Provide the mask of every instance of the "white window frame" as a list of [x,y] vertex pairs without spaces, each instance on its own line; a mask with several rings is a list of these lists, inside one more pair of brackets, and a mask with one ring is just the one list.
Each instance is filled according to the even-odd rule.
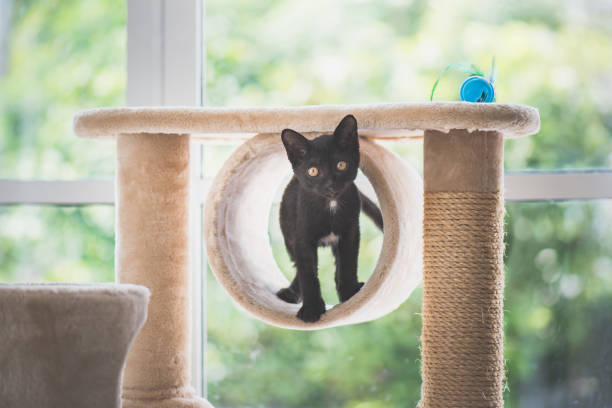
[[[127,71],[126,100],[128,106],[201,106],[203,101],[202,74],[204,0],[127,0]],[[190,259],[192,298],[192,357],[191,372],[192,384],[199,395],[206,396],[206,386],[203,375],[204,349],[206,343],[205,324],[205,276],[202,234],[202,212],[206,190],[201,171],[203,153],[201,144],[194,142],[191,147],[192,167],[191,173],[190,224]],[[38,204],[57,205],[81,205],[114,204],[114,179],[97,180],[83,179],[79,180],[0,180],[0,205]]]
[[[127,0],[128,7],[127,30],[127,105],[149,106],[154,105],[203,106],[204,0]],[[509,201],[551,201],[612,199],[612,169],[596,170],[542,171],[507,172],[504,179],[505,199]],[[205,305],[205,258],[202,239],[202,212],[209,181],[203,178],[202,169],[203,154],[202,145],[194,142],[192,146],[192,189],[190,206],[192,217],[190,236],[191,241],[192,333],[192,383],[200,395],[205,396],[206,388],[204,373],[204,349],[206,342]],[[53,205],[81,205],[114,204],[114,181],[109,179],[101,180],[82,179],[69,181],[17,180],[0,180],[0,205],[38,204]]]

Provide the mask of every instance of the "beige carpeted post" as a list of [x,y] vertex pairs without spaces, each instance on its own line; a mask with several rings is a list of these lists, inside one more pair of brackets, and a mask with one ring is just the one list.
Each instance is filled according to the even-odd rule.
[[135,341],[128,356],[123,382],[123,406],[128,408],[141,407],[155,408],[164,407],[211,407],[208,402],[195,396],[189,381],[190,364],[189,339],[189,206],[189,135],[159,134],[131,134],[117,136],[117,215],[116,272],[120,282],[135,283],[147,286],[151,292],[147,321]]
[[503,136],[497,132],[470,132],[462,130],[453,130],[448,133],[426,130],[424,144],[424,281],[422,349],[422,370],[423,380],[420,408],[460,408],[503,407],[502,389],[504,378],[503,353],[503,204],[502,190],[503,170]]

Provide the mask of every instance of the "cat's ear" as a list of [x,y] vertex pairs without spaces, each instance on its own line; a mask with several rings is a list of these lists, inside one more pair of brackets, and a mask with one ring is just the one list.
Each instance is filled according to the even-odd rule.
[[282,130],[281,138],[286,150],[289,159],[293,166],[297,166],[309,151],[311,147],[311,142],[299,133],[293,130],[289,129]]
[[345,116],[334,131],[334,137],[337,145],[344,149],[350,150],[353,149],[358,149],[359,145],[358,138],[357,126],[357,122],[354,116],[349,114],[350,115]]

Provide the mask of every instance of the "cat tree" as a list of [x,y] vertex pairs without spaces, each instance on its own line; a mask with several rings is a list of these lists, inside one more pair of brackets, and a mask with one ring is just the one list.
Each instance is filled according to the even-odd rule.
[[[193,407],[210,406],[205,400],[195,397],[189,385],[188,260],[189,141],[196,140],[242,139],[248,141],[233,154],[215,180],[206,206],[205,229],[209,261],[221,284],[242,307],[264,321],[284,327],[311,329],[371,320],[398,307],[420,279],[420,265],[423,260],[422,407],[501,407],[503,375],[503,139],[534,134],[540,126],[537,109],[518,105],[440,102],[277,108],[123,108],[83,111],[75,117],[74,130],[81,137],[117,139],[117,222],[116,271],[119,281],[146,285],[151,291],[148,319],[130,351],[123,381],[123,395],[125,407]],[[281,162],[280,132],[287,127],[310,135],[331,132],[342,117],[351,112],[357,119],[362,139],[362,169],[375,187],[385,222],[383,248],[376,269],[362,290],[346,303],[330,309],[319,322],[308,326],[294,318],[295,307],[276,300],[274,292],[287,283],[271,260],[266,232],[271,193],[279,184],[266,182],[277,177],[279,183],[287,166]],[[378,139],[391,139],[424,138],[424,201],[418,175],[393,154],[374,142]],[[253,243],[244,236],[258,237]],[[250,213],[245,201],[253,205]]]

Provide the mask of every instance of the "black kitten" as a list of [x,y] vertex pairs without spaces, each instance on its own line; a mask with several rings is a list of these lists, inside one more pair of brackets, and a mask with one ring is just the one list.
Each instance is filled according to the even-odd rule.
[[359,228],[359,216],[361,208],[382,230],[383,224],[382,215],[378,207],[358,190],[354,183],[359,167],[359,144],[356,119],[349,114],[340,123],[332,135],[323,135],[311,141],[293,130],[285,129],[282,133],[282,140],[293,168],[294,174],[283,194],[280,210],[280,225],[288,252],[297,269],[296,276],[289,287],[280,290],[276,296],[289,303],[299,303],[303,298],[303,304],[296,317],[306,322],[316,322],[325,311],[325,303],[322,298],[317,272],[317,246],[331,245],[336,261],[335,279],[337,292],[342,303],[359,291],[363,284],[357,280],[357,266],[360,235]]

